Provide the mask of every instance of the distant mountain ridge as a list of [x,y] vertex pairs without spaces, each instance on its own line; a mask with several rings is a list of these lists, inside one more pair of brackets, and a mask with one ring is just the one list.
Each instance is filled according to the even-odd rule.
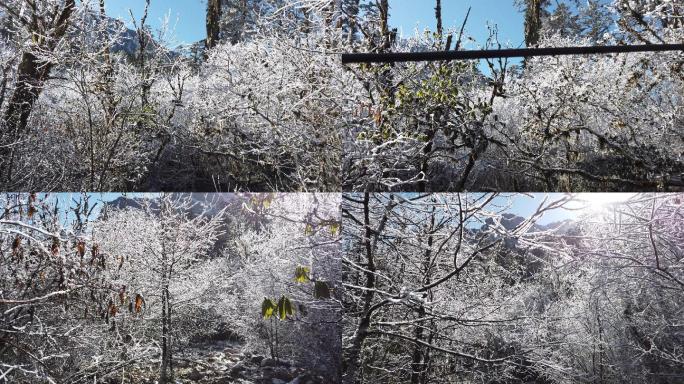
[[[191,213],[198,214],[206,207],[208,216],[217,213],[226,206],[236,201],[236,195],[232,194],[218,194],[196,193],[183,194],[179,193],[175,193],[171,195],[184,196],[189,195],[194,205]],[[152,199],[136,197],[121,196],[113,200],[104,204],[104,206],[110,209],[127,209],[125,208],[139,209],[143,207],[143,201],[151,201],[151,209],[158,209],[158,199]]]

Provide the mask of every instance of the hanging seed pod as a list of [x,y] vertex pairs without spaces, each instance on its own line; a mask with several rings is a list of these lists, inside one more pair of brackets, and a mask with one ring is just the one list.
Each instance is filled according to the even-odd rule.
[[99,248],[98,244],[93,244],[92,248],[91,249],[91,257],[90,264],[93,265],[95,261],[99,254]]
[[15,255],[19,252],[21,245],[21,238],[17,235],[13,241],[12,245],[12,249],[13,255]]
[[119,291],[119,294],[120,304],[123,305],[125,301],[126,285],[122,285],[122,286]]
[[143,296],[140,294],[136,294],[135,301],[135,311],[136,313],[140,313],[142,310],[143,306],[145,303]]
[[76,246],[77,252],[81,259],[84,257],[86,248],[85,241],[81,239],[79,239]]
[[59,253],[60,242],[58,238],[57,237],[53,237],[53,241],[51,247],[51,251],[53,256],[57,256]]
[[31,219],[37,211],[34,205],[35,204],[31,202],[30,204],[29,202],[29,207],[27,213],[28,220],[29,219]]
[[118,309],[114,303],[113,300],[110,299],[108,306],[108,312],[111,317],[112,317],[116,316]]

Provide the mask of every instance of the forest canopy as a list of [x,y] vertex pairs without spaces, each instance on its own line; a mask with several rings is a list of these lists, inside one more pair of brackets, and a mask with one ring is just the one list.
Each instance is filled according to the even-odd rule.
[[146,194],[119,195],[19,194],[3,195],[4,212],[0,218],[0,377],[11,382],[157,382],[313,383],[577,383],[672,383],[684,378],[681,322],[684,299],[684,195],[680,193],[604,194],[420,193],[366,193],[336,194]]
[[[438,61],[432,62],[356,65],[352,69],[369,84],[367,111],[349,125],[344,134],[343,190],[352,192],[365,190],[378,191],[645,191],[681,189],[684,114],[682,100],[684,80],[682,52],[527,58],[520,64],[504,59],[488,59],[479,65],[473,61]],[[560,47],[606,45],[680,43],[684,37],[683,5],[674,1],[561,1],[521,0],[516,2],[525,15],[525,42],[528,47]],[[357,51],[379,52],[401,52],[459,50],[466,44],[472,47],[467,16],[462,28],[447,29],[442,27],[441,2],[436,0],[436,29],[401,39],[381,22],[380,38],[375,45],[357,47]],[[509,47],[493,24],[488,40],[476,42],[475,48],[500,49]]]
[[[683,194],[639,194],[602,199],[598,196],[476,194],[359,194],[345,194],[342,205],[344,249],[343,270],[345,314],[343,336],[345,383],[671,383],[684,380],[682,317],[684,309],[684,226]],[[562,220],[542,220],[546,217],[561,214]]]
[[[517,63],[501,60],[382,65],[341,65],[341,53],[503,48],[495,23],[488,38],[474,42],[467,29],[475,22],[465,17],[461,28],[449,28],[442,22],[441,1],[425,1],[425,7],[435,7],[435,28],[400,37],[390,22],[391,0],[210,0],[204,20],[184,20],[208,31],[206,40],[172,48],[173,31],[168,22],[153,30],[146,12],[158,2],[150,0],[142,14],[132,14],[128,20],[115,20],[106,14],[107,0],[5,0],[0,3],[0,125],[0,184],[3,190],[184,191],[438,191],[486,190],[585,191],[648,191],[682,189],[683,59],[681,52],[536,58]],[[555,1],[517,0],[525,28],[525,44],[529,47],[679,43],[684,37],[683,5],[673,0],[638,2],[626,0]]]
[[[2,196],[4,212],[0,218],[0,383],[174,383],[180,382],[272,384],[276,380],[318,384],[340,383],[341,264],[339,258],[339,196],[320,194],[162,194],[98,199],[96,195],[44,194],[11,194]],[[277,313],[271,315],[262,310],[265,302],[273,302]]]

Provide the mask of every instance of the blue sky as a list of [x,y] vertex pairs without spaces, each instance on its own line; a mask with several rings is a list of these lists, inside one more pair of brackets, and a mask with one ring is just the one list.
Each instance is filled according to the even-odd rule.
[[[52,202],[56,199],[58,201],[61,219],[63,225],[68,227],[75,218],[75,215],[69,210],[76,205],[75,201],[81,201],[82,197],[82,193],[43,193],[38,196],[40,201],[45,200],[52,206]],[[152,193],[115,193],[108,192],[104,193],[85,193],[89,198],[89,206],[93,207],[91,220],[97,218],[101,212],[104,203],[110,202],[122,196],[131,198],[150,197],[159,195]]]
[[[578,193],[573,195],[575,200],[565,206],[569,209],[557,209],[545,212],[543,216],[536,223],[543,225],[565,220],[570,219],[589,220],[610,211],[613,205],[623,203],[637,195],[633,193]],[[512,200],[513,204],[506,212],[515,214],[524,217],[529,217],[534,213],[547,195],[548,197],[546,204],[559,200],[565,195],[561,193],[533,193],[531,194],[513,194]],[[494,200],[504,204],[506,198],[498,198]],[[508,196],[512,194],[504,194],[504,196]]]
[[[479,42],[484,42],[488,35],[487,22],[496,23],[499,28],[499,34],[501,42],[510,42],[514,47],[523,43],[523,26],[522,15],[513,4],[513,0],[442,0],[444,27],[459,28],[467,11],[468,7],[472,7],[470,18],[465,30]],[[149,24],[157,29],[165,17],[169,16],[170,25],[175,32],[174,43],[191,43],[202,39],[206,36],[204,20],[206,4],[206,0],[151,0],[150,13],[148,17]],[[422,30],[426,28],[435,29],[434,0],[390,0],[390,23],[401,31],[404,36],[413,34],[415,28]],[[137,19],[143,14],[145,0],[108,0],[106,4],[108,15],[130,21],[128,9],[132,10]],[[476,48],[470,45],[465,48]]]
[[[172,45],[195,42],[206,38],[205,24],[204,24],[206,12],[206,0],[151,0],[148,18],[148,24],[157,30],[168,15],[169,27],[175,33],[172,37]],[[129,9],[133,14],[138,20],[142,17],[145,5],[145,0],[106,0],[106,11],[110,16],[121,19],[129,23],[131,19]]]
[[[479,43],[483,44],[488,36],[487,23],[498,25],[499,33],[499,38],[502,43],[510,43],[514,46],[520,46],[524,41],[523,15],[514,5],[512,0],[442,0],[442,16],[444,28],[460,29],[469,7],[472,8],[466,28],[466,33],[474,38]],[[435,0],[390,0],[390,23],[400,31],[404,36],[412,35],[416,28],[421,31],[427,28],[436,30],[435,10]],[[464,47],[472,49],[477,47],[467,45]]]
[[[513,205],[504,211],[525,217],[532,214],[543,200],[546,194],[503,194],[503,196],[495,199],[493,205],[500,205],[502,209],[505,208],[509,196],[512,196]],[[93,218],[98,217],[104,203],[110,202],[122,196],[133,198],[158,197],[159,193],[87,193],[89,200],[91,206],[95,205],[93,212]],[[70,220],[74,219],[73,215],[68,213],[68,209],[74,205],[74,200],[80,201],[82,196],[80,193],[52,193],[48,194],[41,194],[41,199],[48,195],[50,200],[55,199],[59,200],[59,206],[64,216],[65,223]],[[556,210],[546,214],[540,221],[540,225],[575,217],[577,214],[571,211],[560,210]],[[546,203],[560,199],[564,195],[551,193]]]
[[[583,202],[575,202],[570,205],[571,210],[558,209],[547,212],[536,223],[543,225],[568,219],[577,219],[584,215],[597,215],[600,209],[612,203],[623,202],[635,194],[628,193],[583,193],[574,195]],[[494,209],[498,207],[504,212],[513,214],[523,217],[528,217],[534,213],[547,195],[547,204],[562,198],[564,194],[558,193],[543,194],[545,193],[517,194],[510,193],[495,198],[488,209]],[[145,198],[158,197],[159,193],[88,193],[91,206],[96,203],[92,219],[98,217],[104,203],[112,201],[122,196],[130,198]],[[53,193],[47,194],[50,200],[59,199],[63,223],[68,226],[69,222],[74,219],[74,215],[68,212],[69,207],[73,205],[75,200],[81,200],[81,193]],[[45,194],[40,194],[40,200],[44,199]],[[508,206],[509,196],[513,205]]]
[[[523,217],[528,217],[532,215],[543,201],[547,194],[540,193],[542,194],[524,194],[514,195],[512,198],[512,206],[507,210],[505,212],[514,214]],[[560,221],[577,217],[577,213],[578,212],[558,209],[545,213],[539,221],[537,222],[542,225]],[[564,194],[552,194],[548,194],[548,198],[546,204],[561,199]],[[508,200],[503,197],[494,200],[494,204],[505,204]],[[510,196],[509,194],[505,194],[505,196]]]

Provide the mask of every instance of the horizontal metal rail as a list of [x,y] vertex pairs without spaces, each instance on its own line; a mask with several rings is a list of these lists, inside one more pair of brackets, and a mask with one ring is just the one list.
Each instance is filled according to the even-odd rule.
[[496,58],[573,55],[605,54],[612,53],[645,52],[684,51],[684,44],[650,44],[646,45],[632,45],[598,46],[538,48],[503,49],[495,50],[447,51],[411,52],[367,53],[352,53],[342,54],[342,64],[363,63],[380,63],[427,61],[468,60]]

